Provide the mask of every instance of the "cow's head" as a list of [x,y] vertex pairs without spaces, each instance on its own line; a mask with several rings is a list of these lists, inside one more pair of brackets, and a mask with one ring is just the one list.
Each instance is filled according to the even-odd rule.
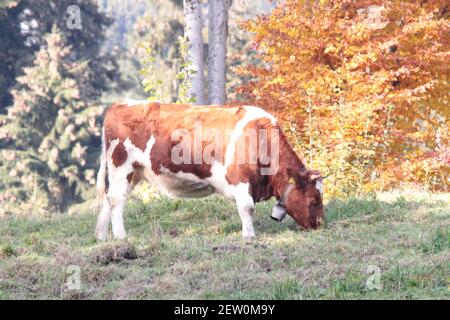
[[319,172],[315,170],[306,170],[298,172],[288,167],[286,173],[290,179],[291,186],[285,196],[283,205],[287,211],[288,214],[301,226],[306,229],[316,229],[324,222],[324,210],[322,198],[322,178]]

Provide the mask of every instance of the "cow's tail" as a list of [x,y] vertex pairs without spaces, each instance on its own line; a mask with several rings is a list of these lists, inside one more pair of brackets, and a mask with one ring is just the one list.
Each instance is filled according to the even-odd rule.
[[101,150],[100,163],[100,167],[97,176],[97,180],[96,184],[97,188],[97,196],[98,206],[100,209],[107,191],[108,187],[108,183],[107,160],[107,153],[105,139],[105,130],[103,126],[102,131],[101,143],[102,145]]

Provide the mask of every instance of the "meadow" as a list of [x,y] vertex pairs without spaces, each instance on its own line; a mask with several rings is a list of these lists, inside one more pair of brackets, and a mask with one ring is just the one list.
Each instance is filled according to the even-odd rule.
[[[0,300],[24,299],[450,299],[450,62],[450,13],[448,0],[419,1],[401,0],[367,1],[231,0],[0,0]],[[234,203],[217,196],[196,200],[171,200],[153,197],[152,192],[133,193],[125,211],[126,241],[97,242],[94,235],[97,209],[94,202],[102,139],[105,108],[128,98],[200,105],[254,105],[272,113],[278,120],[293,150],[302,157],[307,168],[319,170],[325,180],[326,225],[318,231],[302,231],[289,216],[280,224],[269,219],[274,200],[256,205],[255,221],[256,239],[242,239],[241,222]],[[143,118],[135,123],[149,120],[152,130],[163,132],[176,125]],[[221,128],[221,117],[211,113],[211,124]],[[133,129],[135,136],[148,131]]]
[[[0,299],[316,299],[450,299],[449,279],[450,245],[450,193],[391,192],[345,200],[329,200],[326,205],[326,226],[318,231],[307,232],[298,229],[290,217],[279,224],[269,218],[272,202],[258,204],[255,218],[256,240],[244,240],[241,236],[241,223],[233,203],[217,196],[196,200],[178,200],[158,199],[145,204],[136,198],[130,199],[125,216],[128,237],[126,241],[96,242],[93,231],[96,217],[89,205],[76,207],[67,214],[48,217],[13,216],[0,220]],[[79,269],[80,288],[70,287],[74,266]]]

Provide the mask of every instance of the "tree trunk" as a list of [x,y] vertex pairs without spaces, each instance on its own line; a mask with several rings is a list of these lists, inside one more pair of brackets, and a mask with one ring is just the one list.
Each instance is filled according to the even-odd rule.
[[194,98],[197,105],[202,105],[206,103],[205,96],[204,73],[203,49],[202,28],[202,15],[201,0],[183,0],[185,24],[185,35],[188,45],[187,58],[189,65],[188,80],[191,84],[188,93],[189,97]]
[[227,53],[228,13],[232,0],[209,0],[209,7],[208,11],[209,21],[208,39],[209,43],[208,52],[208,82],[209,104],[216,104],[223,105],[226,100],[226,57]]

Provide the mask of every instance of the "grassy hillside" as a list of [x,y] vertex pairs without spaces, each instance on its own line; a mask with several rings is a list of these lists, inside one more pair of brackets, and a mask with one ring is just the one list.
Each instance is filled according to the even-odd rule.
[[[268,217],[272,203],[258,205],[255,223],[257,238],[252,241],[245,241],[241,238],[239,217],[232,203],[218,197],[192,201],[178,201],[158,200],[147,206],[136,200],[129,201],[125,222],[129,237],[126,242],[111,241],[106,243],[97,243],[94,238],[95,215],[88,212],[42,219],[13,217],[0,221],[0,299],[34,298],[55,299],[77,298],[88,299],[104,298],[123,299],[185,298],[290,299],[325,298],[333,299],[352,298],[440,298],[449,299],[450,223],[450,194],[381,194],[375,199],[352,199],[346,202],[330,201],[327,205],[327,227],[317,232],[299,232],[289,217],[282,223],[275,223]],[[79,266],[81,271],[81,290],[68,290],[65,285],[67,281],[67,268],[70,264]],[[380,268],[382,289],[367,289],[368,268]]]

